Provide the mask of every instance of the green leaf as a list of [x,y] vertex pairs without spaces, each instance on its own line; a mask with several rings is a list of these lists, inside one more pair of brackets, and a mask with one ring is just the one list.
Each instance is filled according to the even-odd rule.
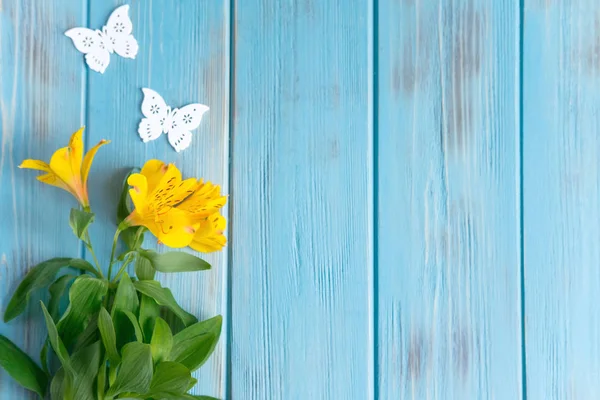
[[98,312],[101,306],[102,301],[108,290],[108,286],[106,281],[94,278],[87,275],[82,275],[75,280],[69,291],[69,305],[64,315],[57,324],[57,328],[62,338],[67,346],[73,343],[77,338],[84,331],[90,320],[92,315]]
[[187,327],[197,321],[196,317],[188,313],[179,306],[169,289],[161,287],[160,283],[156,281],[139,281],[134,283],[135,288],[141,293],[151,297],[160,305],[167,307],[177,315],[184,323]]
[[188,385],[186,392],[192,389],[198,382],[198,380],[196,378],[192,377]]
[[126,322],[126,316],[124,315],[124,311],[128,311],[134,314],[138,314],[139,305],[138,294],[128,274],[124,273],[118,285],[111,313],[114,323],[117,339],[117,348],[119,349],[127,342],[134,332],[130,324]]
[[68,377],[64,369],[61,367],[56,373],[53,378],[51,383],[50,390],[51,400],[73,400],[73,386],[72,388],[73,379]]
[[124,242],[127,248],[131,251],[136,251],[142,244],[144,240],[144,234],[146,227],[131,227],[122,231],[120,235],[120,239]]
[[118,395],[125,392],[140,393],[146,393],[149,389],[153,374],[153,364],[150,346],[146,344],[136,342],[132,342],[123,347],[122,358],[122,362],[115,381],[106,394],[109,397]]
[[135,314],[138,312],[139,304],[138,296],[135,288],[128,274],[125,272],[119,282],[116,293],[111,314],[114,318],[115,313],[119,311],[127,310]]
[[103,306],[100,310],[98,320],[98,326],[101,336],[104,347],[109,358],[111,363],[118,364],[120,361],[120,356],[117,349],[117,346],[115,330],[111,316]]
[[141,294],[141,301],[139,319],[140,325],[142,330],[145,343],[150,343],[153,331],[156,318],[160,316],[160,307],[155,300],[148,296]]
[[49,341],[47,337],[40,352],[40,360],[44,373],[49,376],[50,372],[48,366],[48,357]]
[[77,277],[73,275],[63,275],[56,280],[51,284],[49,288],[50,298],[48,305],[48,310],[51,315],[55,321],[58,320],[58,317],[60,301],[67,287],[71,281]]
[[70,214],[70,218],[69,222],[72,229],[75,235],[81,240],[85,241],[85,235],[90,224],[94,222],[95,215],[93,213],[73,208],[72,207]]
[[181,394],[186,393],[190,380],[192,379],[190,370],[180,363],[166,361],[158,364],[151,382],[150,387],[149,395],[168,392],[168,393]]
[[0,366],[5,369],[8,374],[23,387],[37,393],[42,399],[45,395],[46,389],[48,383],[48,379],[46,375],[42,370],[30,357],[4,336],[0,335]]
[[210,356],[213,353],[221,333],[222,325],[222,316],[219,315],[207,320],[199,322],[188,327],[175,335],[173,339],[173,347],[169,359],[181,362],[193,371],[199,368]]
[[212,353],[219,338],[213,334],[202,334],[202,335],[194,337],[190,339],[174,343],[169,359],[180,363],[186,366],[192,371],[194,371],[204,364]]
[[79,335],[76,342],[74,346],[74,350],[78,350],[82,348],[86,347],[92,344],[100,339],[98,327],[97,323],[98,319],[98,313],[91,316],[89,321],[83,333]]
[[74,268],[91,273],[92,274],[98,278],[102,279],[103,278],[100,274],[88,261],[81,259],[71,259],[69,265]]
[[137,173],[141,172],[139,168],[134,168],[127,173],[123,182],[121,194],[117,209],[117,225],[119,224],[133,211],[128,202],[129,192],[130,187],[127,180],[131,174]]
[[218,338],[221,332],[223,319],[221,315],[214,316],[215,317],[202,321],[196,323],[186,328],[174,336],[174,343],[176,344],[193,338],[205,334],[213,334]]
[[135,336],[137,341],[141,343],[143,343],[143,335],[138,322],[134,314],[127,310],[122,310],[124,311],[121,311],[129,320],[134,329]]
[[108,357],[104,357],[103,361],[100,363],[99,370],[97,376],[97,397],[99,400],[103,400],[105,398],[104,393],[105,395],[106,383],[107,358]]
[[135,274],[139,280],[154,280],[155,276],[155,272],[156,272],[150,263],[147,259],[137,254],[135,262]]
[[154,329],[151,340],[151,348],[154,362],[157,363],[168,359],[173,343],[173,336],[168,324],[161,318],[156,318]]
[[155,270],[166,273],[198,271],[211,269],[211,265],[205,261],[191,254],[184,252],[172,252],[160,253],[150,250],[139,249],[138,252],[141,256],[149,261]]
[[5,311],[4,318],[4,322],[8,322],[22,313],[25,309],[31,293],[35,290],[46,287],[52,283],[56,275],[61,268],[68,266],[72,259],[68,258],[54,258],[41,263],[32,268],[27,274],[13,295]]
[[58,370],[51,384],[51,396],[53,400],[95,400],[96,375],[98,375],[101,358],[101,349],[100,342],[97,341],[91,345],[81,349],[73,354],[71,361],[73,372],[73,377],[66,374],[63,368]]
[[57,328],[51,316],[42,302],[40,302],[44,315],[48,332],[48,335],[51,345],[65,370],[73,374],[74,372],[71,366],[71,362],[70,357],[60,337],[59,336]]

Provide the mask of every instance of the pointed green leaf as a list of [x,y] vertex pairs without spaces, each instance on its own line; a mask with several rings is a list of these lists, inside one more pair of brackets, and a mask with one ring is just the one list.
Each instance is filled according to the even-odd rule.
[[180,363],[186,366],[193,372],[205,363],[214,350],[218,339],[214,334],[203,334],[193,338],[174,343],[169,359]]
[[192,389],[198,382],[198,380],[196,378],[192,377],[188,385],[186,392]]
[[161,318],[156,318],[154,329],[151,340],[151,348],[154,362],[157,363],[168,359],[173,343],[173,336],[168,324]]
[[117,226],[133,211],[129,203],[129,191],[130,187],[127,181],[130,175],[136,173],[140,172],[140,168],[134,168],[127,172],[123,182],[122,189],[120,198],[117,209]]
[[71,364],[73,371],[73,375],[66,374],[64,369],[60,368],[57,372],[51,384],[51,396],[52,400],[95,400],[96,377],[99,372],[99,367],[101,359],[101,349],[99,341],[91,345],[81,349],[73,354],[71,360]]
[[169,289],[161,287],[160,283],[156,281],[139,281],[134,283],[135,288],[140,292],[151,297],[159,304],[168,308],[176,314],[184,323],[187,327],[188,326],[198,321],[193,315],[188,313],[179,306]]
[[148,296],[141,294],[141,301],[139,319],[141,329],[143,333],[144,341],[146,343],[150,343],[153,331],[156,318],[160,315],[160,307],[155,300]]
[[191,325],[175,335],[173,339],[173,347],[169,359],[181,362],[193,371],[200,367],[210,356],[213,353],[221,333],[222,325],[222,316],[219,315],[210,319]]
[[93,213],[73,208],[72,208],[70,213],[70,217],[69,222],[72,229],[75,235],[80,239],[85,241],[85,235],[90,224],[94,222],[95,215]]
[[56,373],[53,378],[51,383],[50,390],[51,400],[73,400],[73,389],[72,385],[73,381],[68,376],[64,369],[61,367]]
[[100,309],[98,320],[98,326],[101,336],[103,344],[110,361],[116,365],[120,362],[120,356],[117,349],[117,346],[115,330],[112,319],[104,307]]
[[0,366],[5,369],[8,374],[23,387],[37,393],[42,399],[45,395],[46,389],[48,383],[48,379],[46,375],[42,370],[30,357],[4,336],[0,335]]
[[101,400],[105,398],[106,380],[107,361],[107,357],[104,357],[103,361],[100,364],[98,373],[97,378],[97,399]]
[[54,258],[41,263],[32,268],[21,282],[12,297],[5,311],[4,318],[4,322],[8,322],[22,313],[25,309],[31,293],[35,290],[46,287],[52,283],[56,275],[61,268],[68,266],[72,259],[68,258]]
[[186,328],[180,332],[175,335],[174,339],[174,343],[176,343],[184,341],[200,335],[209,333],[214,335],[218,338],[221,332],[223,319],[221,315],[214,316],[215,317],[202,321],[196,323]]
[[135,342],[126,344],[123,348],[122,357],[122,362],[115,381],[106,394],[108,396],[116,396],[122,393],[128,392],[137,393],[146,393],[149,389],[153,374],[153,364],[150,346],[146,344]]
[[60,301],[67,287],[72,280],[77,277],[73,275],[63,275],[56,280],[51,284],[49,288],[50,298],[48,305],[48,310],[51,315],[55,321],[58,320],[58,317]]
[[88,346],[92,344],[100,339],[98,327],[97,323],[98,317],[98,313],[94,313],[90,318],[89,322],[86,327],[84,331],[78,337],[74,346],[75,351]]
[[127,310],[124,310],[120,312],[128,318],[134,330],[135,336],[137,341],[141,343],[143,343],[143,335],[140,326],[134,314]]
[[139,305],[138,294],[128,274],[125,272],[118,285],[111,313],[114,323],[117,340],[117,348],[119,349],[126,343],[127,343],[134,332],[130,324],[126,322],[127,316],[124,315],[124,311],[129,311],[135,315],[138,313]]
[[63,316],[57,324],[57,328],[64,342],[68,346],[74,342],[80,334],[84,331],[90,320],[92,315],[97,313],[101,307],[102,301],[108,290],[108,286],[106,281],[94,278],[87,275],[82,275],[75,280],[69,291],[69,305]]
[[99,274],[99,273],[88,261],[81,259],[71,259],[69,265],[74,268],[82,270],[90,273],[100,279],[104,278]]
[[207,262],[191,254],[184,252],[172,252],[160,253],[150,250],[139,249],[138,252],[141,256],[149,261],[155,270],[166,273],[179,272],[185,272],[207,270],[211,268],[211,265]]
[[139,280],[154,280],[155,276],[155,272],[156,272],[148,260],[138,254],[135,261],[135,274]]
[[117,311],[127,310],[135,314],[138,312],[139,302],[137,293],[135,288],[128,274],[124,273],[118,285],[111,313],[113,317]]
[[48,336],[52,347],[62,365],[68,373],[73,373],[70,357],[60,337],[59,336],[58,331],[54,322],[43,303],[44,302],[40,302],[44,315],[48,332]]
[[158,364],[151,382],[149,395],[168,392],[168,393],[181,394],[186,393],[190,380],[192,379],[190,370],[180,363],[167,361]]
[[40,352],[40,360],[42,368],[45,374],[49,376],[50,372],[48,366],[48,352],[50,344],[49,345],[49,340],[47,337]]

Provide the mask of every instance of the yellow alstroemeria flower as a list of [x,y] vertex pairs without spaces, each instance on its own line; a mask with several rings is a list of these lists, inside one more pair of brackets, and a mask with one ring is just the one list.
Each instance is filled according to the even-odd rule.
[[89,202],[87,182],[90,169],[95,155],[98,149],[105,144],[110,142],[106,140],[102,140],[96,145],[84,156],[84,152],[83,135],[84,127],[82,127],[71,136],[68,147],[62,148],[56,151],[52,156],[49,165],[45,161],[29,159],[26,160],[18,167],[43,171],[46,174],[36,177],[39,181],[65,190],[73,195],[85,209],[89,209]]
[[193,215],[194,220],[200,223],[193,238],[190,247],[199,252],[208,253],[220,250],[224,247],[227,241],[223,233],[226,227],[226,219],[218,211],[226,204],[226,197],[221,195],[220,191],[220,187],[209,182],[200,181],[199,186],[192,195],[184,200],[181,204],[177,205],[177,209],[185,211]]
[[166,164],[158,160],[149,160],[144,166],[140,173],[130,175],[127,182],[133,188],[128,192],[136,209],[125,219],[124,226],[145,226],[157,237],[159,241],[170,247],[179,248],[188,246],[192,240],[197,229],[200,225],[200,221],[196,221],[190,213],[173,207],[192,194],[198,186],[198,182],[195,178],[182,180],[181,172],[172,164]]

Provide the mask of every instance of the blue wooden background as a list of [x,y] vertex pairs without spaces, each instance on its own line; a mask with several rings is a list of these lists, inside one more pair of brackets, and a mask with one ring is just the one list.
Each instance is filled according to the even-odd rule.
[[[589,0],[132,0],[130,13],[141,49],[135,61],[114,57],[104,76],[88,70],[64,31],[75,26],[100,27],[123,0],[0,0],[0,310],[29,267],[46,258],[82,253],[66,222],[72,201],[65,193],[34,181],[32,173],[15,168],[25,158],[47,159],[81,125],[86,125],[88,146],[105,137],[113,142],[99,152],[92,171],[92,203],[99,217],[112,221],[118,189],[125,170],[153,157],[176,163],[187,175],[200,176],[222,184],[228,196],[228,250],[208,257],[214,268],[209,272],[159,277],[176,291],[183,306],[202,318],[221,313],[227,317],[223,337],[212,359],[199,371],[197,392],[234,400],[343,399],[598,399],[600,395],[600,175],[598,171],[600,108],[600,1]],[[197,100],[211,106],[187,151],[175,154],[164,137],[145,146],[136,135],[143,87],[155,88],[173,107]],[[37,305],[25,317],[0,326],[0,330],[36,357],[45,335]],[[0,370],[0,399],[33,399]],[[108,249],[115,227],[98,223],[91,235],[99,248]]]

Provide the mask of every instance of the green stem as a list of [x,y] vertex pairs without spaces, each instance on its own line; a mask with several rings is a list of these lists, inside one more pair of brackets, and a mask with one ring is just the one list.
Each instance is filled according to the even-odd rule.
[[86,247],[89,251],[92,256],[93,259],[96,266],[97,271],[99,272],[100,278],[104,278],[100,264],[94,251],[93,248],[89,234],[90,233],[86,231],[86,237],[84,241],[84,243]]
[[115,278],[110,282],[112,283],[116,283],[120,277],[125,271],[126,267],[132,262],[135,256],[132,252],[128,256],[128,257],[123,263],[121,267],[115,276]]
[[119,226],[116,231],[114,236],[113,241],[110,258],[110,262],[108,272],[108,280],[112,279],[111,278],[112,272],[112,267],[114,263],[114,257],[118,241],[119,236],[122,230]]

